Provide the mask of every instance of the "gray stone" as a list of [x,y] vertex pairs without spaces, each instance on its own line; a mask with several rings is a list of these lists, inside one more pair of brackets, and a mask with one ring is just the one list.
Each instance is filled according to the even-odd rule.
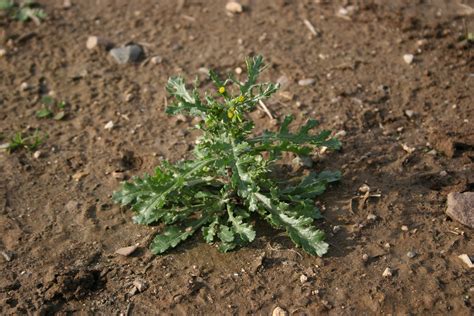
[[142,57],[143,59],[144,52],[141,46],[133,44],[123,47],[115,48],[110,50],[110,55],[114,58],[117,63],[122,64],[138,62]]
[[466,192],[462,193],[456,192],[452,192],[448,194],[446,214],[458,222],[471,228],[474,228],[474,192]]

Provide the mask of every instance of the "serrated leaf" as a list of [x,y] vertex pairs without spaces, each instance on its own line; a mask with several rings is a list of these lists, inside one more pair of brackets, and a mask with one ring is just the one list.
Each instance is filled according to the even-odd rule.
[[323,130],[315,136],[308,133],[318,125],[318,121],[309,119],[306,124],[300,128],[297,133],[291,133],[289,130],[289,126],[294,119],[294,117],[290,115],[285,117],[280,129],[277,133],[266,131],[261,135],[250,140],[253,143],[260,143],[259,150],[272,152],[274,156],[278,156],[279,152],[286,151],[295,153],[299,155],[306,155],[310,153],[311,148],[303,145],[308,144],[315,146],[325,146],[331,149],[340,149],[340,142],[336,139],[330,137],[330,131]]
[[324,192],[328,184],[339,180],[341,176],[340,172],[323,171],[319,174],[311,173],[302,180],[298,185],[294,186],[290,186],[282,190],[282,194],[293,195],[298,196],[303,199],[310,198],[314,198]]
[[194,99],[189,93],[186,88],[183,78],[179,77],[171,77],[168,81],[167,86],[167,90],[170,94],[171,95],[183,100],[184,101],[191,104],[194,104]]
[[[241,215],[237,216],[234,216],[234,208],[227,203],[227,210],[229,218],[229,222],[231,222],[232,226],[232,232],[238,235],[239,239],[243,242],[250,242],[254,240],[256,235],[255,231],[250,224],[243,222],[243,218]],[[228,242],[233,241],[235,237],[234,235],[232,240],[223,240],[221,237],[221,240]]]
[[216,217],[215,220],[210,223],[209,226],[205,227],[202,228],[204,238],[207,243],[209,243],[213,242],[215,237],[217,234],[218,225],[218,221]]
[[194,233],[190,230],[183,230],[176,226],[167,226],[161,234],[156,235],[152,242],[150,246],[151,251],[155,254],[160,254],[164,253],[168,249],[176,247],[179,243],[186,239]]
[[174,193],[186,184],[185,180],[211,162],[210,160],[205,160],[187,165],[183,173],[176,177],[165,170],[157,168],[153,177],[146,175],[143,179],[135,178],[133,182],[124,183],[121,189],[113,195],[113,199],[117,202],[126,205],[130,204],[137,214],[133,218],[136,223],[143,224],[150,224],[159,220],[163,215],[163,211],[159,211],[165,206],[169,194]]
[[168,249],[176,247],[180,243],[195,233],[195,231],[205,224],[209,221],[209,217],[205,216],[202,218],[187,222],[187,227],[183,229],[179,227],[175,226],[166,226],[161,234],[156,235],[150,246],[153,253],[158,254],[164,253]]
[[289,235],[293,242],[302,247],[307,253],[314,255],[322,256],[327,253],[329,245],[324,241],[324,232],[313,227],[311,218],[303,217],[293,217],[283,213],[277,215],[282,222],[286,229]]
[[328,251],[328,244],[324,242],[324,233],[312,226],[313,219],[305,216],[292,215],[288,210],[288,204],[284,203],[275,204],[270,198],[257,192],[256,196],[263,204],[269,212],[269,219],[274,226],[284,228],[294,243],[300,246],[307,252],[314,255],[322,256]]

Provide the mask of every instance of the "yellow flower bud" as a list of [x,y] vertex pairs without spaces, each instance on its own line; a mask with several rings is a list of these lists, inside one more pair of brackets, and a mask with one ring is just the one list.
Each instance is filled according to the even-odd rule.
[[245,97],[242,95],[238,97],[238,102],[243,103],[245,101]]
[[235,109],[232,107],[228,109],[227,114],[228,118],[231,119],[234,117],[235,113]]
[[220,87],[218,91],[220,92],[218,93],[224,94],[225,92],[225,87],[223,86],[221,87]]

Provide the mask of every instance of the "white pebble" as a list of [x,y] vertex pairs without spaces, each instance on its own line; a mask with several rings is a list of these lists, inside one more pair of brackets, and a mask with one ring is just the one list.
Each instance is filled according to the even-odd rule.
[[306,275],[302,274],[300,277],[300,282],[303,283],[307,282],[308,278]]
[[375,221],[377,218],[378,217],[374,214],[370,214],[372,213],[368,214],[367,219],[367,220],[371,221]]
[[412,63],[414,59],[414,55],[412,54],[406,54],[404,55],[403,56],[403,60],[406,62],[404,63],[410,64]]
[[443,170],[438,174],[442,177],[444,177],[448,175],[447,171]]
[[240,67],[236,67],[234,71],[235,71],[235,73],[239,75],[240,74],[242,73],[242,68]]
[[408,231],[409,230],[408,226],[404,225],[402,227],[401,225],[401,230],[404,231]]
[[151,63],[154,64],[160,64],[162,61],[162,57],[160,56],[153,56],[150,60]]
[[414,113],[414,111],[410,110],[406,110],[405,112],[406,116],[410,118],[413,117]]
[[22,91],[26,91],[30,89],[30,85],[26,82],[22,82],[24,83],[21,83],[20,88]]
[[114,125],[113,121],[109,121],[104,127],[104,129],[111,130],[114,126]]
[[243,8],[241,4],[235,1],[231,1],[227,3],[225,9],[230,13],[241,13],[243,10]]
[[393,275],[392,271],[388,266],[384,271],[382,275],[384,277],[391,277]]
[[0,48],[0,57],[4,57],[5,56],[7,52],[6,49]]
[[37,159],[41,157],[42,153],[41,151],[35,151],[33,155],[34,158]]
[[308,79],[302,79],[298,81],[298,84],[301,86],[306,86],[311,85],[315,83],[315,79],[311,78],[306,78]]
[[272,316],[288,316],[288,312],[280,307],[277,306],[272,312]]
[[134,99],[134,95],[132,93],[128,93],[127,95],[126,93],[125,100],[127,102],[129,102],[133,100]]

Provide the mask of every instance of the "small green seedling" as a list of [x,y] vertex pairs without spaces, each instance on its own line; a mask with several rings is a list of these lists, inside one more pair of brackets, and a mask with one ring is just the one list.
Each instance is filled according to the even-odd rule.
[[34,21],[38,26],[42,20],[46,19],[47,16],[43,9],[37,8],[36,2],[31,0],[24,0],[18,3],[12,0],[0,0],[0,10],[4,11],[9,16],[14,19],[24,22],[30,20]]
[[[60,101],[58,102],[50,96],[43,96],[41,100],[41,102],[43,106],[44,107],[36,112],[36,117],[41,119],[46,118],[51,118],[51,117],[56,120],[62,120],[65,116],[66,114],[64,110],[67,104],[65,101]],[[55,104],[56,106],[60,111],[56,112],[53,112],[52,108],[54,107]]]
[[10,153],[17,150],[22,149],[26,149],[31,151],[36,150],[43,141],[46,136],[41,136],[38,130],[35,130],[34,134],[25,136],[23,133],[19,132],[15,133],[13,137],[11,138],[9,143],[7,149]]
[[340,180],[340,172],[334,171],[312,172],[302,178],[281,182],[271,175],[276,163],[281,157],[283,152],[289,152],[301,156],[308,156],[314,148],[324,146],[330,149],[340,149],[340,142],[331,136],[331,131],[324,130],[317,134],[310,133],[319,123],[311,119],[294,134],[289,128],[293,116],[286,116],[277,132],[267,131],[257,136],[251,134],[254,126],[247,113],[254,110],[259,102],[269,97],[277,91],[279,85],[271,83],[257,83],[257,78],[264,68],[262,56],[246,59],[248,78],[244,83],[231,76],[223,81],[215,72],[210,71],[209,75],[216,89],[201,96],[197,89],[197,82],[191,92],[187,89],[183,79],[179,77],[170,78],[166,89],[176,101],[166,111],[170,114],[184,114],[197,117],[203,120],[196,126],[203,134],[196,140],[193,159],[172,164],[166,161],[159,166],[152,175],[145,174],[142,178],[136,178],[124,183],[119,191],[114,193],[113,200],[124,205],[130,205],[135,212],[134,219],[136,223],[149,225],[159,223],[165,224],[163,230],[155,237],[150,246],[153,253],[160,254],[176,246],[200,229],[207,243],[217,242],[221,251],[225,252],[253,241],[257,235],[253,224],[257,214],[276,228],[285,230],[293,242],[310,254],[321,256],[327,252],[329,246],[324,240],[324,233],[313,225],[313,220],[322,218],[319,209],[315,206],[314,199],[325,191],[327,184]]

